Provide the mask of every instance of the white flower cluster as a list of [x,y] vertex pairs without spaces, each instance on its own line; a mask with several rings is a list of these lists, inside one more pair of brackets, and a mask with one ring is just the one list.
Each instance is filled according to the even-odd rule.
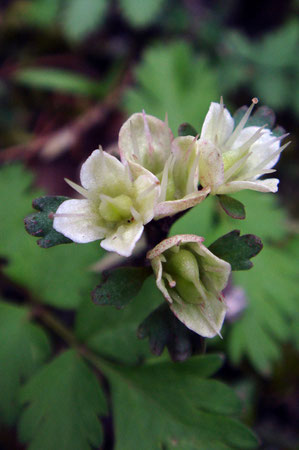
[[[280,147],[281,138],[275,137],[267,127],[245,126],[256,100],[252,103],[237,126],[223,103],[212,103],[203,124],[200,136],[174,137],[167,123],[144,113],[133,114],[121,128],[118,141],[121,161],[100,149],[94,151],[82,166],[80,176],[82,187],[67,180],[70,185],[82,195],[85,199],[64,201],[56,212],[53,225],[55,230],[77,243],[85,243],[100,239],[102,248],[127,257],[131,255],[136,243],[141,236],[145,225],[152,220],[170,216],[194,206],[203,201],[208,194],[214,195],[231,193],[246,189],[276,193],[279,180],[274,178],[260,180],[261,176],[274,172],[272,168],[276,163],[284,146]],[[220,331],[225,313],[225,308],[220,292],[226,285],[230,271],[230,265],[214,256],[202,245],[202,238],[190,235],[185,235],[164,240],[148,254],[157,277],[157,285],[171,306],[172,311],[190,328],[202,335],[211,337]],[[167,245],[166,257],[160,250]],[[194,275],[188,278],[188,270]]]

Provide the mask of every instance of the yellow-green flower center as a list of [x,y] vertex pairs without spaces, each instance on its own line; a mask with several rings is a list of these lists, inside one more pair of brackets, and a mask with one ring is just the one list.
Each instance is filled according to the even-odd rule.
[[102,195],[99,210],[101,215],[106,221],[113,222],[117,222],[122,220],[131,219],[132,215],[131,209],[133,205],[132,199],[128,196],[123,194],[114,198],[107,196]]

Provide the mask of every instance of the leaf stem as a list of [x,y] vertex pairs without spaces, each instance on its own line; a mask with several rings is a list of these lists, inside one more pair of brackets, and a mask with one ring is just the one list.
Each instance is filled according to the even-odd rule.
[[83,344],[79,342],[73,332],[64,324],[52,313],[42,306],[40,305],[35,305],[32,311],[32,315],[37,318],[41,320],[46,326],[48,328],[58,336],[64,340],[69,346],[73,348],[82,356],[92,364],[100,373],[102,376],[102,367],[107,365],[101,357],[95,354]]

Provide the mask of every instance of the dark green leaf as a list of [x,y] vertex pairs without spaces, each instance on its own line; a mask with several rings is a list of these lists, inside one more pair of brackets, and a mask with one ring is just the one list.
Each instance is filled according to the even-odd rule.
[[73,350],[68,350],[41,369],[22,389],[21,400],[26,407],[21,418],[19,426],[19,435],[22,442],[30,442],[29,449],[34,450],[51,450],[55,449],[66,450],[90,450],[101,445],[103,437],[101,424],[98,416],[107,414],[106,400],[97,379],[92,371]]
[[217,239],[213,244],[208,247],[210,251],[220,258],[230,263],[232,270],[249,270],[253,265],[250,259],[258,254],[262,250],[263,246],[261,240],[257,236],[249,234],[240,236],[240,230],[235,230]]
[[229,196],[225,195],[218,195],[219,202],[221,206],[226,213],[226,214],[235,219],[241,219],[241,220],[245,219],[246,215],[245,208],[243,204],[239,201]]
[[56,245],[74,242],[53,229],[53,215],[61,204],[68,199],[67,197],[57,196],[46,196],[35,199],[33,202],[33,208],[39,211],[38,213],[34,213],[28,216],[24,219],[26,231],[31,235],[44,238],[37,241],[38,245],[43,248],[48,248]]
[[151,269],[140,267],[121,267],[103,275],[103,281],[92,291],[92,298],[95,303],[99,305],[111,305],[120,309],[125,307],[129,302],[133,300],[140,290],[145,280],[151,273]]
[[162,294],[157,289],[153,276],[145,280],[144,284],[136,298],[123,309],[116,311],[114,306],[99,307],[92,302],[89,298],[85,299],[80,306],[76,317],[75,332],[78,339],[95,352],[110,359],[130,364],[134,364],[138,363],[151,355],[149,349],[148,343],[137,338],[136,333],[139,324],[163,299]]
[[42,364],[49,357],[50,351],[50,344],[47,336],[41,327],[30,323],[30,311],[26,308],[9,304],[1,300],[0,305],[0,418],[2,422],[9,425],[13,424],[20,409],[20,405],[18,399],[21,383],[27,380]]
[[183,123],[179,126],[178,131],[178,135],[181,136],[194,136],[194,138],[198,134],[196,130],[191,124],[187,123]]
[[120,366],[107,366],[102,369],[110,380],[112,393],[114,422],[116,435],[115,440],[115,450],[131,450],[135,448],[138,441],[138,448],[156,450],[161,448],[218,449],[223,449],[224,443],[229,448],[255,448],[257,444],[256,436],[237,420],[229,416],[240,412],[240,402],[232,390],[219,381],[205,379],[221,365],[221,358],[216,355],[193,357],[184,363],[155,362],[139,367],[132,368]]
[[198,353],[202,353],[204,349],[204,338],[191,331],[180,322],[170,310],[165,301],[145,319],[138,328],[138,337],[142,339],[148,337],[151,350],[156,355],[161,355],[165,347],[167,347],[172,359],[175,361],[181,361],[185,360],[193,354]]
[[6,206],[0,210],[1,234],[8,237],[0,240],[0,255],[6,258],[9,263],[2,268],[6,276],[16,283],[28,289],[33,297],[37,297],[43,302],[59,308],[76,308],[85,296],[89,298],[92,289],[96,282],[95,276],[87,268],[100,259],[105,253],[98,242],[81,245],[59,245],[48,249],[46,253],[38,246],[33,238],[24,229],[23,219],[30,210],[31,199],[43,195],[41,191],[32,190],[33,179],[32,174],[20,165],[10,165],[0,169],[0,202]]

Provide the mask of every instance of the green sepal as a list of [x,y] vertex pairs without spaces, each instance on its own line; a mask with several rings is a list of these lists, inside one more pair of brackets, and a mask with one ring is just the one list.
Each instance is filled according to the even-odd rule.
[[244,205],[239,201],[234,198],[227,195],[218,195],[218,197],[219,203],[226,214],[235,219],[243,220],[246,216],[246,213]]
[[148,268],[140,267],[121,267],[105,273],[104,272],[102,282],[93,290],[91,295],[93,302],[99,305],[110,305],[120,309],[124,308],[139,292],[146,278],[151,275],[152,271]]
[[152,354],[160,356],[166,346],[173,361],[183,361],[190,357],[193,354],[203,353],[205,346],[205,339],[187,328],[182,322],[178,320],[168,307],[167,303],[164,302],[147,317],[140,325],[138,329],[137,334],[140,339],[149,338],[149,343]]
[[187,123],[183,123],[179,126],[178,131],[178,135],[181,136],[194,136],[194,137],[198,135],[198,133],[194,127],[191,124]]
[[68,197],[60,196],[44,196],[38,198],[33,201],[32,206],[39,212],[28,215],[24,220],[26,231],[33,236],[43,237],[36,242],[41,248],[49,248],[56,245],[74,242],[57,231],[53,227],[53,215],[57,210],[61,203],[69,199]]
[[[261,127],[266,124],[268,129],[272,129],[275,123],[276,118],[273,110],[266,106],[262,106],[257,108],[253,114],[251,115],[246,123],[246,127],[253,126]],[[235,122],[235,127],[236,127],[246,112],[248,108],[247,106],[243,106],[238,109],[235,113],[233,117]]]
[[215,241],[214,243],[209,246],[209,250],[218,257],[230,263],[233,271],[250,269],[253,265],[250,259],[258,254],[262,250],[263,246],[261,239],[253,234],[247,234],[240,237],[240,230],[233,230]]

